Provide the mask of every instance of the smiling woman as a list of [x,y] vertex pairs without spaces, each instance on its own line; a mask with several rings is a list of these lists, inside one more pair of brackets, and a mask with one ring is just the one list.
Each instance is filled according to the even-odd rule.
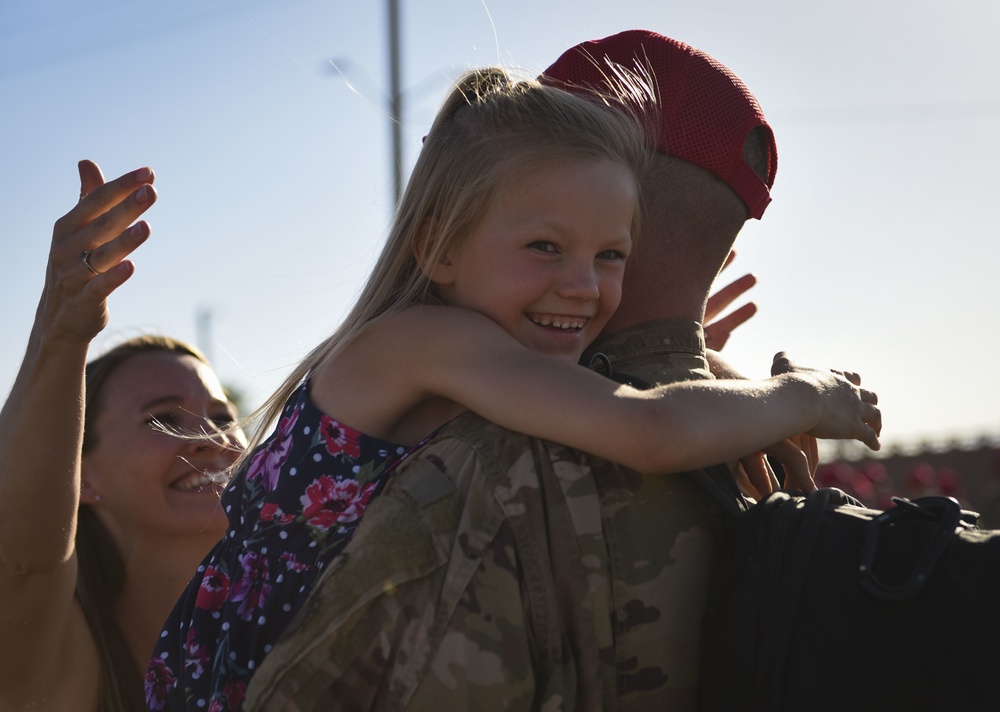
[[127,256],[149,236],[146,222],[131,223],[155,201],[152,172],[144,167],[106,184],[95,163],[81,162],[81,201],[55,225],[45,286],[22,365],[0,417],[0,633],[0,709],[132,711],[144,707],[141,676],[163,619],[202,556],[222,534],[226,518],[218,511],[222,477],[238,454],[240,444],[222,435],[211,441],[171,436],[170,429],[204,434],[231,423],[236,415],[214,373],[196,348],[166,337],[148,336],[127,341],[87,364],[89,342],[106,324],[106,298],[133,273]]
[[191,346],[166,337],[150,336],[128,341],[87,365],[88,408],[84,434],[82,470],[82,502],[103,510],[112,506],[111,502],[122,503],[121,512],[111,510],[105,515],[107,525],[121,532],[123,540],[131,538],[129,530],[155,528],[169,534],[183,534],[196,526],[203,529],[213,517],[224,520],[217,507],[224,472],[232,462],[231,453],[211,447],[212,441],[199,441],[195,448],[191,442],[171,435],[170,431],[195,434],[204,430],[208,422],[224,427],[234,422],[235,412],[216,376],[201,354]]
[[[88,364],[86,371],[87,398],[81,470],[81,493],[76,543],[79,566],[76,595],[102,658],[102,690],[121,700],[131,699],[141,705],[140,671],[146,662],[159,624],[199,559],[222,534],[226,520],[219,507],[219,495],[235,453],[212,440],[192,441],[169,434],[171,428],[183,433],[202,432],[210,422],[222,427],[232,423],[236,415],[213,371],[196,348],[168,337],[147,336],[129,340]],[[185,562],[177,570],[180,579],[163,594],[149,586],[164,574],[155,570],[174,560]],[[163,607],[159,617],[144,615],[146,607]]]

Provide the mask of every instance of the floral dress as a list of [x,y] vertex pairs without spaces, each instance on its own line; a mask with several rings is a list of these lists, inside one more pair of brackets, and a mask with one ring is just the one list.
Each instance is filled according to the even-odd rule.
[[276,431],[260,445],[220,498],[230,523],[226,535],[205,558],[165,624],[145,676],[145,693],[149,710],[206,710],[216,712],[240,709],[251,676],[302,605],[316,577],[347,543],[371,498],[379,491],[391,469],[416,447],[408,448],[367,436],[340,423],[320,411],[308,397],[308,380],[289,398]]

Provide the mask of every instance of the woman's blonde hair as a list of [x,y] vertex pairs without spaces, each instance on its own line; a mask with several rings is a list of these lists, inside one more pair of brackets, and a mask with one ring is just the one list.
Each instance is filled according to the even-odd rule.
[[[503,187],[543,163],[559,159],[610,161],[629,167],[636,181],[647,164],[656,129],[654,93],[638,76],[617,82],[615,96],[580,95],[531,80],[516,80],[503,68],[484,68],[468,72],[458,82],[438,112],[399,203],[387,241],[357,301],[338,329],[309,353],[271,397],[249,419],[258,424],[246,453],[250,453],[279,415],[285,401],[307,375],[337,352],[341,347],[376,322],[414,303],[435,301],[435,294],[415,255],[419,249],[423,263],[431,265],[471,233],[486,214],[495,196]],[[638,205],[633,220],[633,240],[638,235]]]

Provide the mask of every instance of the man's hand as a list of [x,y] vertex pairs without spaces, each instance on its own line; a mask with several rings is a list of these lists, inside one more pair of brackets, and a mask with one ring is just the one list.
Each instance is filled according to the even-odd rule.
[[[814,478],[818,465],[818,448],[816,439],[808,435],[800,435],[775,444],[759,452],[740,459],[739,464],[741,486],[758,500],[779,489],[792,489],[807,493],[816,490]],[[784,473],[784,482],[779,482],[769,463],[768,458],[779,463]]]
[[[707,348],[718,351],[723,348],[733,330],[751,318],[758,311],[754,302],[748,302],[724,317],[715,321],[716,317],[727,308],[739,297],[745,293],[756,284],[756,277],[751,274],[746,274],[717,291],[709,297],[706,305],[704,330]],[[735,256],[735,252],[731,252],[722,269],[726,268]]]

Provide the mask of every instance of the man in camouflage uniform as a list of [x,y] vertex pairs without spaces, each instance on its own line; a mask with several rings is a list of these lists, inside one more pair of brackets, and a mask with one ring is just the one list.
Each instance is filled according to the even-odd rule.
[[[352,541],[321,578],[300,615],[257,672],[247,696],[246,710],[410,709],[415,710],[695,709],[697,687],[699,626],[710,574],[715,536],[725,514],[746,506],[726,467],[672,476],[646,477],[563,446],[511,433],[468,413],[452,422],[399,469],[384,492],[370,505]],[[701,324],[709,290],[746,218],[759,217],[768,202],[776,164],[773,137],[752,94],[727,68],[695,49],[653,33],[634,30],[570,49],[546,73],[552,80],[599,87],[601,71],[591,58],[607,58],[627,67],[648,63],[659,88],[663,124],[653,168],[643,181],[644,233],[628,268],[622,305],[587,357],[610,376],[639,385],[710,377]]]

